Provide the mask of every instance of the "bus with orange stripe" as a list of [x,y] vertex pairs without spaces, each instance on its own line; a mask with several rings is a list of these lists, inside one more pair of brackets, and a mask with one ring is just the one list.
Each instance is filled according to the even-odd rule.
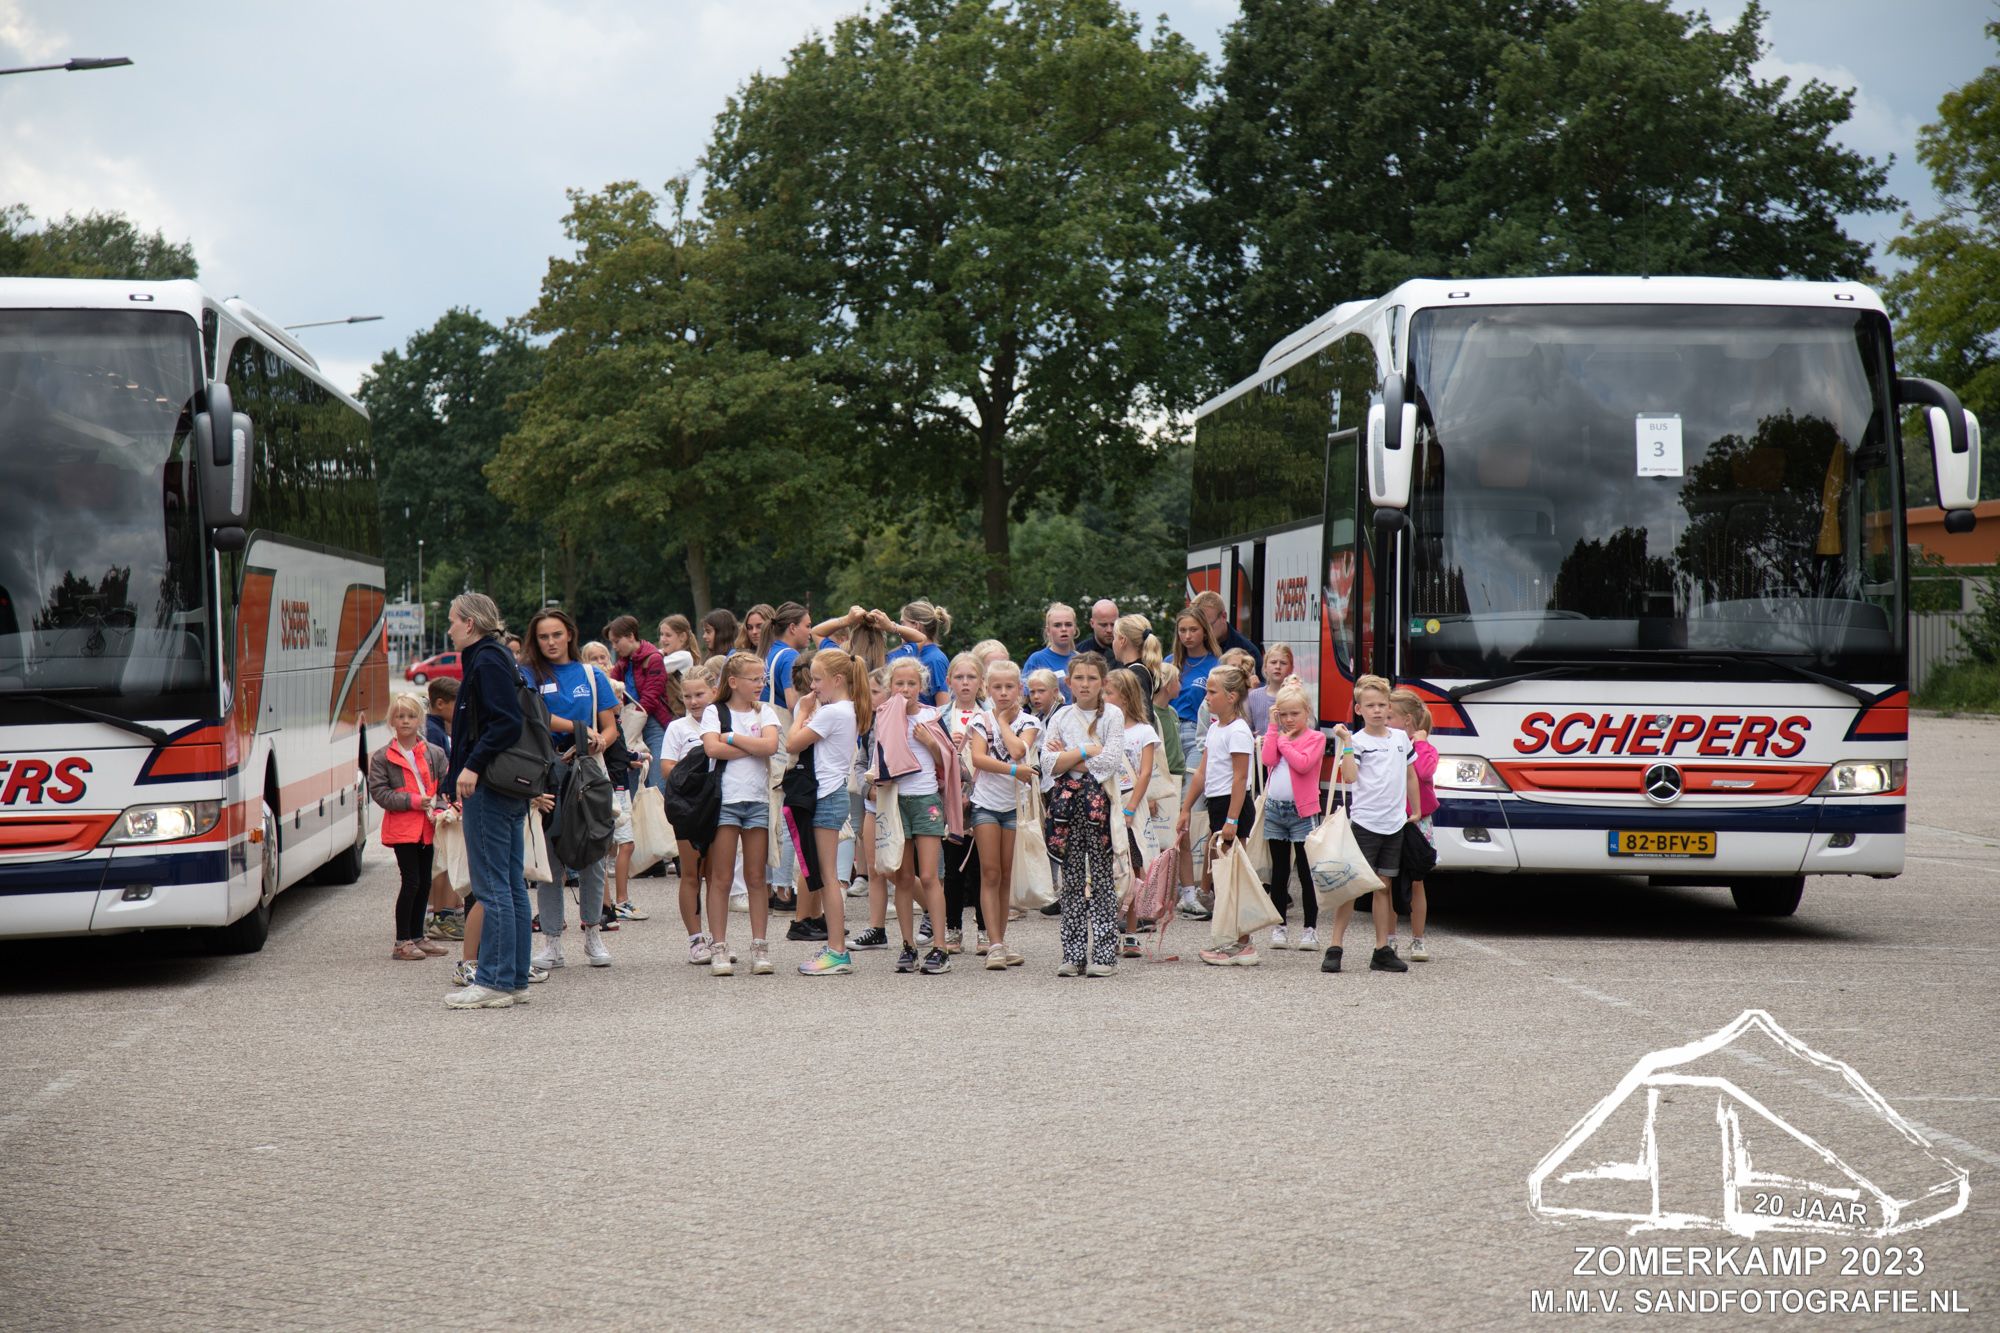
[[1811,874],[1893,877],[1904,868],[1909,680],[1904,468],[1913,459],[1933,472],[1950,531],[1970,530],[1978,491],[1980,426],[1945,385],[1896,375],[1888,314],[1876,293],[1858,284],[1682,278],[1565,277],[1409,282],[1380,299],[1346,303],[1273,345],[1255,372],[1198,410],[1193,461],[1187,589],[1222,591],[1240,630],[1260,642],[1289,642],[1324,727],[1353,719],[1352,681],[1371,671],[1419,691],[1433,712],[1441,808],[1433,821],[1442,870],[1504,876],[1590,873],[1729,888],[1744,911],[1789,915]]
[[218,951],[251,952],[264,945],[277,895],[310,876],[345,884],[358,878],[371,820],[363,783],[370,729],[383,725],[389,688],[377,498],[367,416],[284,331],[239,300],[216,301],[194,282],[0,279],[0,765],[0,938],[193,929]]

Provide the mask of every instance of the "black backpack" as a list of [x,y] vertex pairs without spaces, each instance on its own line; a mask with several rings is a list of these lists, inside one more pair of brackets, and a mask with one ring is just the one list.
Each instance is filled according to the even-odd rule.
[[781,780],[782,806],[809,817],[817,809],[817,780],[815,771],[814,746],[809,745],[798,752],[795,764],[785,770]]
[[612,786],[603,769],[584,755],[561,767],[556,805],[547,828],[551,853],[567,867],[583,867],[603,858],[611,848],[616,817]]
[[677,837],[700,849],[705,849],[713,842],[721,808],[721,773],[702,749],[696,748],[676,763],[667,776],[664,795],[665,811]]
[[[495,793],[526,801],[551,791],[550,772],[556,758],[548,711],[539,692],[516,674],[515,681],[517,699],[522,718],[521,734],[513,744],[493,757],[479,776],[480,784]],[[484,728],[475,700],[471,715],[475,722],[473,733],[465,742],[467,754]],[[496,644],[497,651],[507,651]]]

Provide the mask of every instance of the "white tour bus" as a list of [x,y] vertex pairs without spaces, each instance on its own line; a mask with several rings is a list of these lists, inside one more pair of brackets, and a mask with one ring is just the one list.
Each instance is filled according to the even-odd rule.
[[1291,643],[1324,725],[1351,719],[1353,679],[1371,670],[1420,691],[1435,717],[1440,868],[1457,872],[1642,874],[1662,883],[1727,885],[1744,911],[1790,913],[1808,874],[1896,875],[1903,869],[1908,696],[1903,412],[1928,433],[1939,495],[1953,530],[1969,529],[1979,473],[1979,425],[1945,386],[1895,375],[1890,327],[1878,295],[1859,284],[1720,279],[1569,277],[1409,282],[1379,300],[1347,303],[1272,347],[1255,375],[1204,405],[1197,416],[1188,587],[1223,591],[1239,629],[1257,641]]
[[201,927],[216,949],[251,952],[265,941],[274,896],[314,872],[341,883],[357,879],[370,822],[363,784],[370,722],[381,725],[388,695],[377,501],[365,410],[321,376],[306,350],[242,302],[213,300],[196,283],[0,279],[0,938]]

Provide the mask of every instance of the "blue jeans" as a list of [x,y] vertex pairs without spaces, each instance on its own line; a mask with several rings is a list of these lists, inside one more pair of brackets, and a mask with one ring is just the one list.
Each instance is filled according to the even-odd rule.
[[524,878],[524,824],[529,802],[477,788],[463,801],[463,829],[467,846],[471,894],[485,907],[474,983],[491,990],[512,992],[527,986],[531,938],[530,912]]
[[663,760],[664,726],[649,715],[643,724],[642,739],[652,758],[652,762],[648,768],[645,785],[665,793],[667,776]]

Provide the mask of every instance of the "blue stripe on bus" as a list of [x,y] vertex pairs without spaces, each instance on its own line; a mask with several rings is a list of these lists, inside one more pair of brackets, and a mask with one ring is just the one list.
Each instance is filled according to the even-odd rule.
[[1667,809],[1565,805],[1475,798],[1463,801],[1454,797],[1442,799],[1433,824],[1442,827],[1501,827],[1514,831],[1629,829],[1647,831],[1770,832],[1803,834],[1841,832],[1862,833],[1904,833],[1906,809],[1904,805],[1838,800],[1759,809]]
[[218,850],[172,855],[120,855],[105,859],[0,866],[0,896],[100,890],[138,885],[171,886],[226,882],[230,876],[228,853]]

